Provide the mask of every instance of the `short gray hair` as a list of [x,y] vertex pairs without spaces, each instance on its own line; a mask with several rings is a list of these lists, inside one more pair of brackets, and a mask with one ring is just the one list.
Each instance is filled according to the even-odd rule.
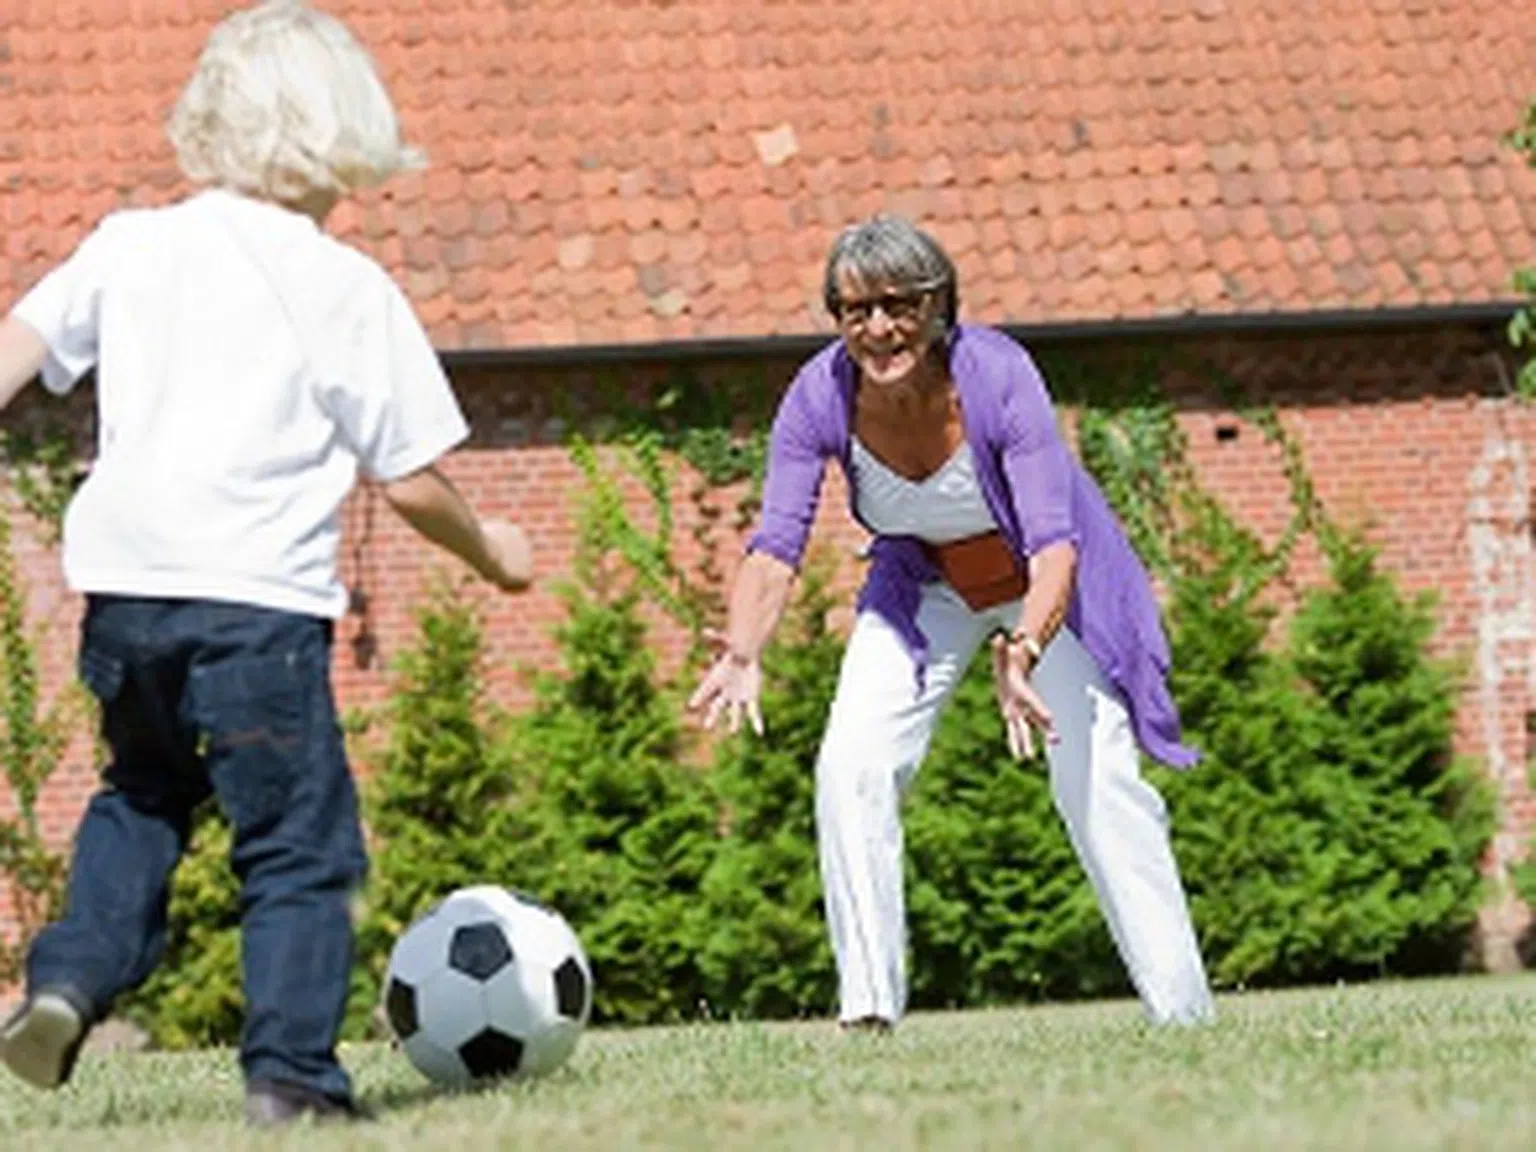
[[845,229],[833,244],[824,267],[823,301],[830,315],[837,316],[840,309],[838,278],[845,273],[863,283],[917,291],[932,291],[939,294],[941,318],[946,331],[954,327],[958,317],[958,291],[956,270],[949,256],[935,239],[902,217],[881,214]]

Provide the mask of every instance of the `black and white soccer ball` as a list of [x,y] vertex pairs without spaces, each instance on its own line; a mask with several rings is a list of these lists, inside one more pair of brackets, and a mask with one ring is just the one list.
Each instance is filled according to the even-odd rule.
[[542,1076],[556,1069],[569,1058],[590,1015],[592,993],[590,966],[577,936],[561,914],[505,887],[481,885],[456,890],[413,923],[397,940],[390,955],[384,985],[384,1010],[390,1026],[410,1062],[430,1080],[447,1087],[461,1087],[496,1078]]

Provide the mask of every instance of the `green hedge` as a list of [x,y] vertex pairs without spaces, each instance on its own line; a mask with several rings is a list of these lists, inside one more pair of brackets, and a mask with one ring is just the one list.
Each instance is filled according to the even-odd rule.
[[[668,683],[657,672],[645,622],[649,608],[703,604],[670,560],[667,515],[654,536],[638,531],[607,486],[597,485],[558,637],[559,661],[535,676],[532,705],[508,716],[482,698],[488,652],[470,603],[443,589],[419,608],[417,642],[399,658],[380,762],[363,795],[375,851],[373,878],[359,908],[359,959],[349,1026],[352,1035],[376,1033],[377,989],[390,944],[415,915],[452,886],[491,881],[527,890],[563,910],[580,933],[596,968],[596,1020],[636,1023],[700,1018],[824,1015],[834,1007],[835,977],[823,926],[812,812],[813,764],[842,651],[824,564],[811,566],[766,661],[765,736],[702,741],[683,721],[681,695],[693,670]],[[1162,545],[1177,700],[1204,763],[1186,774],[1147,768],[1172,808],[1175,842],[1213,979],[1223,988],[1457,970],[1484,894],[1478,863],[1494,826],[1489,791],[1474,767],[1451,755],[1456,670],[1430,658],[1431,602],[1404,598],[1360,537],[1317,527],[1330,572],[1279,631],[1268,594],[1276,557],[1209,499],[1187,500]],[[941,1007],[1125,993],[1126,981],[1051,801],[1043,765],[1008,758],[983,659],[960,685],[906,805],[913,1003]],[[234,1040],[238,1021],[233,903],[216,822],[205,826],[176,886],[176,930],[167,964],[129,1007],[165,1045]],[[650,458],[647,491],[663,493],[666,478]]]
[[[525,889],[563,909],[580,931],[597,970],[597,1019],[630,1022],[826,1014],[833,1006],[834,974],[824,934],[812,823],[812,764],[841,651],[823,582],[811,579],[769,657],[768,738],[724,740],[707,771],[692,765],[675,698],[658,687],[635,600],[574,602],[562,636],[563,667],[540,678],[535,706],[519,717],[500,717],[480,699],[481,638],[465,603],[443,596],[421,610],[419,644],[401,660],[387,754],[365,794],[379,851],[360,919],[360,954],[351,1033],[367,1035],[387,949],[402,926],[449,887],[489,880]],[[1262,649],[1262,614],[1211,574],[1176,590],[1171,616],[1191,737],[1207,752],[1202,766],[1184,775],[1151,768],[1173,811],[1176,843],[1214,980],[1225,987],[1457,969],[1482,894],[1477,860],[1491,830],[1491,809],[1471,767],[1451,757],[1450,671],[1424,658],[1429,609],[1401,598],[1357,541],[1336,550],[1333,583],[1306,599],[1279,653]],[[1127,984],[1052,806],[1043,767],[1008,758],[981,660],[959,689],[908,802],[913,1004],[930,1008],[1123,993]],[[170,958],[130,1008],[168,1046],[233,1041],[239,1022],[234,895],[221,860],[227,841],[211,818],[178,878]]]
[[[1478,862],[1495,826],[1490,791],[1472,765],[1452,755],[1456,671],[1425,653],[1434,622],[1429,600],[1405,601],[1358,537],[1328,539],[1329,583],[1305,596],[1279,653],[1260,647],[1268,615],[1225,556],[1178,584],[1173,601],[1175,688],[1192,739],[1206,754],[1198,771],[1160,778],[1176,817],[1175,838],[1214,979],[1223,985],[1272,984],[1458,968],[1485,891]],[[1252,548],[1252,542],[1235,535],[1227,548]]]

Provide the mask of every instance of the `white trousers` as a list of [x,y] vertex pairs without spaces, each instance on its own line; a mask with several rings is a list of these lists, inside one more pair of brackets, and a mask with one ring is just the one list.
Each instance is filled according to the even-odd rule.
[[[877,614],[860,613],[848,644],[816,767],[816,818],[825,907],[839,974],[840,1018],[845,1021],[875,1016],[895,1022],[905,1010],[907,991],[901,800],[925,754],[940,713],[981,643],[998,627],[1013,627],[1021,607],[1018,601],[976,614],[946,584],[925,585],[918,620],[930,643],[930,657],[922,693],[915,693],[913,662],[898,634]],[[1125,705],[1076,637],[1063,628],[1045,652],[1031,680],[1053,714],[1060,739],[1046,748],[1054,802],[1095,891],[1111,935],[1149,1018],[1156,1023],[1189,1023],[1209,1018],[1214,1008],[1168,833],[1167,811],[1160,794],[1140,775],[1140,757]]]

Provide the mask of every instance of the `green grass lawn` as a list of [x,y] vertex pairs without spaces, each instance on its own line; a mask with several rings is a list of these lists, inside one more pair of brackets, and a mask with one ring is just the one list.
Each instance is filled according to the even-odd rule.
[[1190,1031],[1150,1031],[1131,1002],[914,1016],[893,1037],[841,1036],[831,1024],[729,1024],[588,1033],[568,1067],[542,1083],[509,1085],[463,1096],[435,1095],[394,1050],[374,1045],[346,1051],[362,1095],[380,1114],[375,1125],[251,1134],[240,1125],[240,1086],[231,1053],[86,1055],[70,1087],[51,1095],[34,1094],[7,1077],[0,1081],[0,1148],[150,1150],[289,1147],[311,1149],[521,1149],[575,1152],[591,1149],[880,1149],[1124,1149],[1145,1152],[1244,1149],[1461,1149],[1483,1151],[1536,1149],[1536,975],[1227,996],[1217,1025]]

